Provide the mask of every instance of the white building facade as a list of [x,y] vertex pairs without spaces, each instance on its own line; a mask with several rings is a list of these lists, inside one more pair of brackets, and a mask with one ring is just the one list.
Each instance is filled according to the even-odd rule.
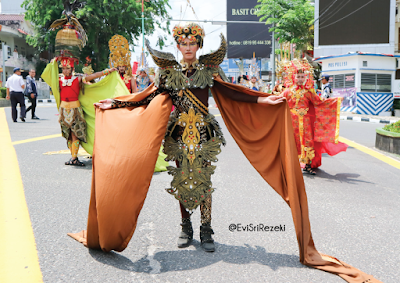
[[[349,111],[361,114],[384,115],[388,115],[392,108],[394,99],[400,99],[400,66],[398,62],[400,55],[399,47],[400,41],[400,18],[396,8],[400,1],[392,0],[386,0],[386,7],[391,10],[386,12],[388,16],[386,19],[387,23],[388,36],[386,42],[373,44],[321,44],[320,34],[327,31],[320,26],[324,27],[328,26],[327,21],[323,19],[329,19],[329,13],[333,14],[339,10],[332,6],[326,7],[328,3],[324,3],[324,10],[320,10],[320,3],[327,0],[315,0],[315,15],[314,60],[322,65],[322,73],[330,76],[330,81],[334,92],[334,96],[342,96],[344,99],[342,105],[342,111]],[[329,25],[346,20],[347,26],[351,26],[352,16],[352,12],[347,12]],[[365,21],[368,21],[369,15],[364,7],[367,3],[355,1],[359,4],[359,9],[352,10],[359,13],[366,12]],[[336,41],[340,43],[340,31],[335,35],[338,39]],[[357,19],[359,22],[360,14]],[[368,38],[368,34],[364,37]]]
[[396,69],[396,55],[391,55],[367,53],[361,53],[360,52],[342,55],[314,58],[318,62],[322,65],[323,74],[330,75],[330,82],[334,93],[333,95],[337,97],[343,97],[342,107],[342,111],[346,111],[355,112],[360,114],[379,115],[383,115],[391,110],[394,98],[393,85]]

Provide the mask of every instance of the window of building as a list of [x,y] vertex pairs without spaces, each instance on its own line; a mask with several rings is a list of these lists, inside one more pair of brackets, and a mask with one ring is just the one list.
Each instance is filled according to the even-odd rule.
[[367,67],[368,66],[367,61],[363,61],[363,67]]
[[334,75],[330,77],[330,82],[332,86],[332,88],[336,89],[337,88],[348,88],[355,87],[355,74],[353,73],[349,73],[351,74],[340,74]]
[[[391,92],[391,75],[389,74],[379,74],[365,73],[361,73],[361,91],[366,92]],[[396,75],[397,77],[397,73],[396,71]]]

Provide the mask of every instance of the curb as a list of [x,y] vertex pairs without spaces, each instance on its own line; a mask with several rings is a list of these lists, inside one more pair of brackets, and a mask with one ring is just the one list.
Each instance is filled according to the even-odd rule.
[[[37,103],[56,103],[56,100],[54,99],[37,99]],[[30,103],[29,100],[25,100],[25,103]]]
[[388,124],[398,121],[396,120],[392,120],[394,121],[389,120],[379,119],[363,117],[344,116],[343,116],[340,116],[340,120],[350,120],[359,122],[363,122],[378,123]]

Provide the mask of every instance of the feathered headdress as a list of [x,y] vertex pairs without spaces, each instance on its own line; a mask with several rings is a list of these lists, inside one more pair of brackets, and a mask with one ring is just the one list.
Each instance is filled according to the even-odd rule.
[[245,75],[244,65],[244,61],[243,58],[240,58],[239,61],[235,61],[235,64],[238,66],[239,70],[241,76]]
[[64,28],[58,32],[56,38],[56,49],[62,49],[69,46],[74,47],[78,47],[80,51],[86,44],[87,40],[87,36],[85,31],[74,14],[72,13],[74,9],[83,8],[83,3],[78,0],[76,0],[71,4],[68,0],[64,0],[64,10],[62,13],[65,17],[55,21],[50,25],[49,30],[55,30],[62,27]]

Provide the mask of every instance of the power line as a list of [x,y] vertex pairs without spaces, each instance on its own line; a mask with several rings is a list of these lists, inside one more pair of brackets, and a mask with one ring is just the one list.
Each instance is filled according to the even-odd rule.
[[314,22],[315,25],[315,22],[319,20],[330,8],[330,6],[331,8],[333,4],[337,2],[337,0],[334,0],[332,4],[317,18]]
[[190,0],[187,0],[187,2],[190,8],[191,8],[194,15],[197,20],[198,20],[198,18],[195,12],[193,7],[190,2]]
[[226,10],[225,10],[220,13],[212,17],[212,19],[216,18],[217,16],[221,15],[221,14],[226,12]]
[[[185,9],[183,15],[181,12],[181,18],[182,20],[185,14],[188,6],[188,4],[186,4]],[[182,6],[181,7],[182,9]]]
[[210,34],[223,28],[222,26],[206,34],[209,35],[210,35]]
[[348,0],[347,2],[340,7],[339,8],[339,9],[334,12],[332,11],[333,12],[326,16],[330,16],[328,18],[324,18],[322,22],[320,20],[320,25],[324,24],[325,23],[336,14],[350,2],[352,0]]
[[319,29],[322,29],[332,25],[346,18],[360,10],[375,0],[370,0],[370,1],[357,9],[345,16],[338,20],[327,25],[323,27],[319,27]]

